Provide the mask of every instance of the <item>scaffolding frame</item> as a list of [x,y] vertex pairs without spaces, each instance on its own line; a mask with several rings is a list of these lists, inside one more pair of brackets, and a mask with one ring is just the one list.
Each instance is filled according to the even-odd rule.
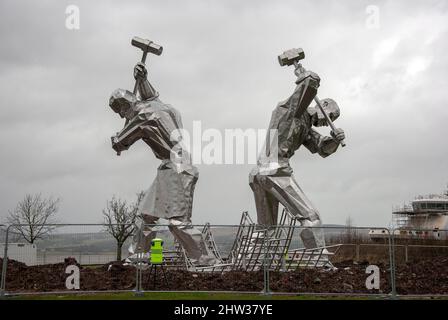
[[250,217],[247,211],[243,212],[237,232],[233,244],[227,257],[223,258],[220,253],[213,236],[210,225],[207,223],[202,230],[202,235],[209,250],[215,257],[217,264],[210,266],[196,266],[187,255],[185,251],[179,243],[175,241],[179,264],[183,264],[187,270],[198,272],[220,272],[240,270],[241,271],[258,271],[264,268],[273,271],[294,271],[300,268],[319,268],[331,266],[330,257],[336,254],[341,245],[334,245],[310,249],[302,248],[290,249],[291,244],[297,225],[301,223],[298,218],[292,215],[288,210],[284,208],[280,217],[279,223],[275,226],[257,226]]

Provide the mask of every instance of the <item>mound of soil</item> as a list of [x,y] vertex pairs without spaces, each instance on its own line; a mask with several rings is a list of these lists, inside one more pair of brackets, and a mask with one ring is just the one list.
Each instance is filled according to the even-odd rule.
[[[82,266],[73,258],[66,258],[63,263],[35,266],[27,266],[22,263],[8,259],[8,266],[6,276],[6,291],[35,292],[57,291],[66,290],[65,281],[68,276],[65,272],[68,265],[77,265],[80,269],[80,286],[82,290],[127,290],[135,288],[135,268],[128,266],[124,266],[119,262],[115,262],[99,267],[91,268]],[[0,259],[1,264],[3,259]]]
[[[37,292],[66,291],[65,282],[68,275],[65,271],[68,265],[77,265],[80,269],[80,290],[131,290],[135,288],[136,271],[134,267],[124,265],[119,261],[96,267],[80,266],[74,258],[67,258],[63,263],[37,266],[29,266],[13,260],[8,260],[8,265],[6,277],[6,291],[11,292]],[[369,275],[365,273],[368,262],[356,263],[350,260],[336,264],[337,270],[327,271],[320,269],[302,269],[292,272],[270,272],[270,289],[275,292],[308,293],[387,293],[391,292],[390,273],[389,265],[377,264],[380,269],[380,290],[367,290],[365,283]],[[262,271],[253,272],[235,271],[221,273],[197,272],[190,272],[183,270],[164,269],[168,286],[165,283],[162,271],[158,270],[155,283],[149,269],[142,272],[142,288],[146,290],[227,291],[262,291],[264,275]],[[434,258],[415,263],[398,266],[396,272],[396,285],[398,294],[448,294],[448,258]]]
[[448,257],[441,258],[437,258],[422,260],[417,263],[413,262],[398,266],[396,272],[396,282],[397,292],[400,294],[448,294]]

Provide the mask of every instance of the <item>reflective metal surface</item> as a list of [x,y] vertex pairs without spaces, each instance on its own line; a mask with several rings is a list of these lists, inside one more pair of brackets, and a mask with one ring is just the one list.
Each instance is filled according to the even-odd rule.
[[112,110],[127,120],[125,127],[112,138],[112,148],[119,154],[127,149],[140,139],[145,142],[162,162],[158,169],[156,178],[146,193],[139,207],[139,226],[129,249],[130,254],[145,253],[149,251],[151,240],[155,237],[156,233],[152,224],[156,224],[159,218],[167,219],[170,225],[170,229],[184,248],[190,259],[199,264],[214,264],[214,258],[209,252],[200,231],[191,226],[191,219],[194,189],[198,179],[198,169],[191,164],[190,155],[178,145],[181,135],[175,139],[171,138],[172,131],[183,128],[180,113],[170,105],[164,103],[158,98],[158,94],[147,79],[147,71],[145,65],[141,62],[135,66],[134,75],[138,85],[139,98],[132,92],[122,89],[118,89],[113,92],[110,98],[109,104]]
[[[345,136],[343,130],[338,129],[329,136],[324,136],[317,132],[313,127],[328,125],[326,118],[319,106],[309,107],[315,98],[320,84],[320,78],[316,73],[306,70],[297,62],[305,57],[302,49],[292,49],[279,56],[280,65],[290,65],[294,64],[297,77],[295,89],[291,96],[277,105],[272,114],[268,132],[276,129],[278,144],[272,143],[270,135],[267,137],[265,148],[259,158],[257,167],[252,170],[249,177],[249,182],[254,194],[257,213],[258,223],[269,226],[277,224],[279,203],[283,205],[303,226],[310,227],[320,226],[322,222],[318,211],[300,187],[295,178],[289,160],[302,145],[312,153],[317,153],[324,158],[334,153]],[[324,233],[319,229],[304,229],[300,235],[306,248],[325,247]],[[340,113],[338,105],[331,99],[323,99],[321,105],[331,120],[336,120]]]

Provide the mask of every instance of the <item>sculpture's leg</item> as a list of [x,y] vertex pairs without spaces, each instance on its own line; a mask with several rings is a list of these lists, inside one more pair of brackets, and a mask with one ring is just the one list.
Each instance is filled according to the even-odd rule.
[[259,179],[264,179],[263,176],[251,173],[249,177],[249,184],[253,192],[254,196],[257,214],[257,223],[261,225],[266,225],[268,226],[277,224],[278,214],[278,200],[269,192],[264,189],[262,181]]
[[133,240],[128,250],[130,255],[141,253],[146,253],[150,251],[151,244],[151,240],[156,237],[156,231],[153,230],[154,226],[160,218],[145,214],[140,214],[138,219],[141,220],[136,222],[137,228],[134,233]]
[[187,217],[174,217],[169,219],[169,228],[170,230],[185,250],[189,258],[193,259],[193,263],[196,263],[202,265],[212,265],[216,263],[216,260],[210,252],[205,242],[201,232],[196,228],[192,226],[191,220]]
[[[303,226],[308,227],[317,227],[321,226],[321,221],[320,216],[317,210],[306,196],[292,175],[288,176],[266,176],[266,180],[263,184],[264,189],[270,191],[284,207],[288,209],[290,213],[297,217]],[[325,247],[325,240],[323,230],[320,228],[304,228],[300,235],[306,248]]]

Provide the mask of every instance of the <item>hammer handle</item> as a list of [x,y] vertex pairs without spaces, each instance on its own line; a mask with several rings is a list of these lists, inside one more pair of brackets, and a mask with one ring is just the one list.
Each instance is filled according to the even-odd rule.
[[[134,95],[137,94],[138,87],[139,81],[136,79],[133,91]],[[147,56],[147,51],[144,51],[142,57],[141,62],[144,63],[145,63]],[[125,127],[128,124],[129,120],[126,119],[125,123]]]
[[[147,55],[147,51],[144,51],[142,56],[141,63],[145,63]],[[135,94],[137,93],[138,85],[139,81],[137,79],[134,86],[134,88],[133,93]]]
[[[316,95],[314,99],[318,106],[321,111],[326,119],[327,122],[331,128],[334,133],[336,130],[336,128],[326,112],[325,111],[320,101]],[[345,142],[343,141],[344,140],[340,141],[341,146],[344,147],[346,146]]]
[[[141,60],[142,63],[145,63],[146,61],[148,51],[144,50],[143,53]],[[138,89],[138,85],[139,81],[136,79],[133,91],[134,95],[136,94]],[[125,123],[125,127],[129,122],[129,121],[130,120],[126,119]],[[119,150],[117,153],[117,156],[120,156],[121,152]]]

